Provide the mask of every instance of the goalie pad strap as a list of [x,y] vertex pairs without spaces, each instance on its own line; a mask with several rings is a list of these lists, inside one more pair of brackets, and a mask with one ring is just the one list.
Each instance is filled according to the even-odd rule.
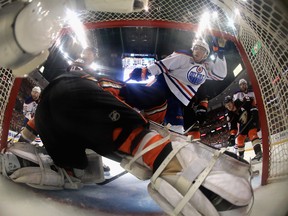
[[180,175],[176,182],[176,186],[180,193],[184,194],[187,192],[194,181],[201,173],[207,166],[207,164],[205,160],[198,158],[194,160],[193,160],[188,167],[184,169],[182,175]]
[[196,191],[201,185],[208,175],[212,169],[220,155],[226,150],[224,148],[220,150],[216,150],[209,164],[201,174],[200,174],[195,182],[183,198],[175,208],[173,212],[176,215],[178,215],[186,204],[187,204],[192,197]]
[[[183,198],[183,196],[176,188],[163,178],[160,177],[156,179],[154,187],[151,182],[148,186],[148,192],[152,197],[161,207],[167,214],[176,216],[173,211],[178,204]],[[197,190],[191,200],[186,204],[182,210],[177,216],[180,215],[191,216],[191,215],[196,216],[204,215],[207,216],[219,216],[216,209],[212,204],[200,190]]]
[[169,135],[163,138],[164,139],[159,140],[151,145],[147,147],[135,155],[130,161],[124,168],[128,171],[131,169],[131,165],[137,160],[152,149],[153,149],[161,145],[170,139],[170,136]]
[[186,143],[182,143],[179,145],[169,153],[169,154],[163,161],[156,171],[154,173],[152,177],[151,176],[151,181],[153,185],[156,180],[166,167],[167,165],[178,152],[179,150],[189,144],[187,141]]
[[155,132],[152,131],[145,135],[141,141],[138,148],[137,152],[135,153],[134,157],[127,156],[123,158],[120,164],[120,166],[135,176],[139,179],[144,180],[151,178],[152,174],[152,170],[143,162],[142,157],[145,154],[155,148],[156,148],[166,142],[170,139],[170,135],[168,134],[163,138],[144,148],[147,143],[150,139],[154,137],[156,132],[154,131]]
[[[183,196],[178,192],[176,188],[171,185],[165,180],[160,177],[154,181],[154,183],[150,182],[149,186],[152,186],[151,189],[154,190],[154,196],[157,195],[157,196],[161,195],[162,199],[161,197],[160,200],[158,196],[157,202],[165,202],[160,206],[166,210],[168,210],[164,208],[170,208],[168,209],[169,215],[173,215],[174,216],[179,215],[174,213],[174,209],[178,202],[179,204],[183,198]],[[184,212],[188,210],[189,210],[189,214],[197,216],[200,216],[199,212],[194,208],[194,206],[189,203],[186,204]],[[149,192],[151,196],[152,195],[150,190]],[[173,194],[173,196],[170,195]],[[178,214],[180,215],[182,215],[182,214]]]

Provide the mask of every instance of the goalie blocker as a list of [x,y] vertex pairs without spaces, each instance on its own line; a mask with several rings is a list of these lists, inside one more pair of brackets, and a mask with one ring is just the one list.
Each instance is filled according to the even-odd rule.
[[[54,161],[47,164],[34,161],[34,166],[41,170],[43,166],[54,171],[54,166],[61,167],[59,172],[62,176],[63,167],[71,167],[83,170],[90,164],[85,149],[91,149],[99,154],[106,156],[114,152],[121,152],[121,157],[124,157],[122,164],[124,168],[141,179],[151,179],[148,190],[153,199],[162,207],[164,211],[171,215],[242,215],[248,210],[249,204],[252,199],[252,191],[250,183],[250,165],[244,161],[240,161],[220,151],[204,145],[198,142],[187,142],[185,137],[179,135],[171,137],[169,132],[159,126],[151,125],[147,129],[148,123],[143,116],[129,106],[117,96],[117,91],[111,93],[104,90],[95,79],[89,79],[89,76],[78,76],[74,73],[73,76],[65,76],[51,82],[43,91],[42,98],[36,112],[36,126],[45,148]],[[9,172],[10,157],[5,156],[9,152],[16,155],[14,150],[10,148],[2,156],[2,172],[11,178],[16,175],[16,171],[32,166],[28,163],[21,163]],[[64,182],[70,182],[69,178],[63,179],[57,188],[63,188]],[[35,151],[29,149],[22,150],[22,153],[28,151],[30,155],[37,155]],[[21,181],[25,183],[35,185],[45,185],[38,182]],[[41,172],[42,178],[46,179],[45,172]],[[17,154],[18,158],[23,156]]]

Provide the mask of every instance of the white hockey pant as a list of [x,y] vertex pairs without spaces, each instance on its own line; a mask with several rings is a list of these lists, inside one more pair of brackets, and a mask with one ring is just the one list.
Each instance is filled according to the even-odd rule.
[[3,175],[17,183],[24,183],[32,187],[50,190],[73,189],[79,189],[86,183],[91,183],[93,182],[98,183],[104,181],[104,176],[101,157],[95,153],[96,154],[87,154],[88,160],[88,167],[84,170],[73,170],[77,177],[69,176],[66,171],[66,170],[56,166],[51,158],[46,152],[45,148],[36,146],[26,143],[20,143],[18,142],[9,147],[5,152],[0,154],[1,164],[0,172]]

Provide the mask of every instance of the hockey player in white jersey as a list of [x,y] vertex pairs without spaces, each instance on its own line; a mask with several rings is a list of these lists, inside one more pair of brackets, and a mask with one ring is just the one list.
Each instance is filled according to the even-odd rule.
[[[152,74],[156,76],[155,81],[148,87],[140,87],[128,85],[119,93],[125,98],[126,102],[140,109],[144,109],[147,118],[159,123],[163,123],[167,107],[167,99],[175,97],[186,107],[197,92],[199,88],[207,79],[221,81],[227,76],[227,67],[225,58],[223,54],[223,50],[226,42],[224,39],[218,39],[214,38],[218,51],[215,61],[206,60],[210,52],[209,44],[203,39],[198,39],[193,42],[192,45],[191,51],[184,51],[174,52],[169,56],[162,60],[158,61],[146,68],[135,68],[130,75],[132,79],[139,81],[147,78],[148,74]],[[200,102],[202,110],[207,112],[208,100],[204,100]],[[200,131],[192,131],[188,133],[197,139],[200,138]],[[186,130],[195,122],[185,122],[185,115],[184,117],[184,130]],[[146,99],[144,102],[142,98]],[[188,117],[187,119],[192,119]]]
[[24,101],[23,108],[23,113],[25,117],[23,123],[23,127],[25,127],[27,123],[30,119],[34,117],[37,106],[39,101],[39,97],[41,92],[41,90],[39,86],[35,86],[31,91],[31,96],[30,96]]

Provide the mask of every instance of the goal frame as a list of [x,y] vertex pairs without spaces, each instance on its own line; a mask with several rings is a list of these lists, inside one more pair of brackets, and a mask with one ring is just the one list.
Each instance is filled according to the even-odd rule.
[[[239,52],[243,62],[247,70],[248,75],[252,84],[256,99],[259,112],[259,116],[261,120],[262,141],[263,151],[262,183],[266,185],[268,177],[269,157],[269,144],[268,135],[269,135],[267,122],[262,99],[260,91],[253,69],[250,63],[243,47],[239,41],[235,37],[230,34],[222,32],[215,30],[209,32],[210,35],[218,37],[222,37],[233,42],[236,46]],[[170,22],[166,21],[126,20],[121,21],[98,22],[90,23],[86,23],[85,26],[87,30],[103,28],[131,27],[139,26],[144,27],[167,28],[197,32],[198,25],[186,23]],[[3,131],[1,135],[1,149],[5,148],[7,144],[6,140],[7,140],[10,123],[17,95],[20,88],[21,82],[21,78],[16,78],[12,89],[10,95],[9,102],[5,111],[5,115],[3,122]],[[63,34],[69,33],[69,29],[63,29]]]

